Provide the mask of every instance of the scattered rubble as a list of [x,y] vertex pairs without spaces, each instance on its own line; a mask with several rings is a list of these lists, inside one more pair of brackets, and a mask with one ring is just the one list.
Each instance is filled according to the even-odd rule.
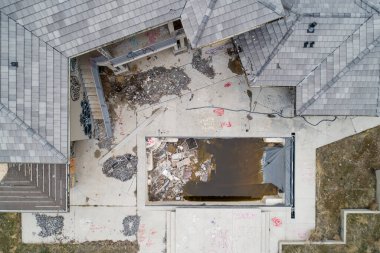
[[59,235],[63,233],[62,232],[64,224],[63,222],[64,220],[63,216],[53,216],[55,217],[48,216],[44,214],[35,214],[36,218],[37,224],[41,229],[41,230],[38,235],[42,237],[47,237],[55,235]]
[[147,71],[127,76],[117,76],[116,78],[112,72],[105,70],[103,71],[101,76],[107,102],[111,104],[110,108],[116,108],[121,103],[126,103],[133,108],[147,104],[153,104],[158,103],[163,96],[168,95],[176,95],[180,97],[182,90],[188,90],[187,86],[191,80],[187,75],[182,68],[174,67],[168,69],[164,67],[155,67]]
[[80,84],[77,77],[75,76],[71,76],[70,79],[70,96],[73,102],[79,100],[80,96]]
[[201,182],[206,182],[210,179],[211,171],[215,170],[216,168],[212,155],[205,152],[201,154],[198,149],[198,145],[196,140],[192,138],[185,139],[169,138],[162,139],[154,138],[148,138],[146,146],[147,148],[148,164],[151,168],[148,175],[149,200],[154,201],[167,200],[165,201],[183,200],[183,189],[186,183],[190,181]]
[[90,139],[92,136],[92,128],[91,115],[91,111],[88,100],[87,99],[85,95],[83,97],[83,101],[82,99],[81,104],[82,111],[80,115],[80,123],[83,128],[85,135],[89,137]]
[[129,154],[125,154],[125,155],[108,158],[103,165],[102,172],[108,177],[113,177],[119,180],[124,182],[129,180],[135,175],[137,171],[137,167],[138,159],[136,156]]
[[132,215],[134,216],[128,216],[123,219],[123,226],[124,230],[122,231],[125,236],[130,236],[137,235],[137,234],[139,227],[140,221],[140,217],[136,215]]
[[113,138],[111,137],[107,137],[105,127],[103,121],[104,120],[93,120],[93,137],[98,140],[97,146],[101,149],[111,150],[113,143]]
[[212,58],[211,56],[210,56],[206,58],[202,58],[202,52],[200,49],[196,49],[198,50],[194,51],[192,61],[192,67],[211,79],[213,79],[215,76],[215,71],[212,65],[211,66]]

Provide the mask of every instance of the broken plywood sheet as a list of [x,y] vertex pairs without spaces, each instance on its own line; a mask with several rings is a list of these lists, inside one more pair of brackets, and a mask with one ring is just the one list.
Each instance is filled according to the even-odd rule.
[[176,253],[188,253],[199,252],[218,253],[223,252],[227,253],[238,252],[246,252],[247,248],[252,253],[261,253],[261,211],[257,209],[238,209],[200,208],[176,208],[176,227],[175,231],[176,237]]

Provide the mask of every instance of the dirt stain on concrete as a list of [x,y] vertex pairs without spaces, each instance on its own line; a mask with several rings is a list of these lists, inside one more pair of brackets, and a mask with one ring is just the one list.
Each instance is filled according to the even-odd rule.
[[94,156],[95,158],[99,158],[101,155],[101,151],[100,150],[96,150],[94,153]]
[[244,73],[244,72],[241,62],[238,57],[234,57],[236,58],[229,59],[228,66],[229,69],[234,73],[238,75],[243,75]]
[[211,79],[213,79],[215,76],[215,71],[211,63],[212,63],[212,57],[210,56],[206,58],[202,58],[202,51],[199,49],[197,49],[193,54],[192,63],[192,67],[203,74]]

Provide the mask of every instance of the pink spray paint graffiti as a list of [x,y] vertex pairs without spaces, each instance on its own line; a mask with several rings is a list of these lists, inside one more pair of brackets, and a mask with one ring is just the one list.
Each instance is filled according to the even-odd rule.
[[274,217],[271,219],[272,221],[273,226],[278,227],[280,227],[282,224],[282,220],[278,217]]
[[229,121],[225,122],[221,122],[221,128],[231,128],[232,127],[232,123]]
[[223,116],[224,114],[224,109],[222,108],[217,108],[212,111],[218,116]]
[[230,82],[228,82],[224,84],[224,87],[227,88],[232,86],[232,83]]

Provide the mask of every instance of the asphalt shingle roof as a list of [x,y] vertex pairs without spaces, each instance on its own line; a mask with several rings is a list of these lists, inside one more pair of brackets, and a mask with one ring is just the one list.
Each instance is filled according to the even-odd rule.
[[[64,56],[3,13],[0,13],[0,32],[1,36],[0,47],[1,65],[0,80],[0,162],[33,162],[66,163],[68,154],[68,101],[67,97],[68,81],[68,59]],[[11,62],[18,62],[18,67],[11,66]]]
[[261,1],[239,0],[189,0],[181,16],[182,23],[187,36],[193,47],[199,47],[246,32],[266,23],[280,18],[284,11],[280,0]]
[[[0,60],[1,64],[0,77],[0,162],[49,163],[66,163],[68,156],[68,58],[88,51],[129,35],[179,18],[185,4],[185,0],[115,0],[105,1],[97,0],[93,1],[75,0],[60,1],[52,0],[1,0],[0,5]],[[11,66],[11,62],[18,62],[18,67]]]
[[[297,14],[299,20],[290,17],[283,21],[276,21],[270,25],[278,27],[276,31],[271,30],[268,24],[255,31],[251,31],[234,38],[236,42],[241,48],[240,56],[252,85],[259,86],[296,86],[296,114],[301,115],[379,115],[380,111],[379,98],[380,85],[379,81],[380,65],[378,38],[380,31],[380,19],[376,11],[370,12],[361,8],[354,1],[337,1],[327,0],[315,2],[308,0],[296,0],[292,12]],[[308,26],[313,22],[317,22],[314,33],[307,33]],[[293,25],[288,19],[297,20]],[[310,42],[314,42],[311,49]]]
[[76,0],[61,1],[51,0],[22,0],[18,1],[8,0],[1,0],[0,11],[9,16],[48,44],[53,47],[64,55],[68,57],[83,53],[105,44],[138,32],[179,18],[186,1],[187,0],[112,0],[108,1],[96,0],[92,1]]

